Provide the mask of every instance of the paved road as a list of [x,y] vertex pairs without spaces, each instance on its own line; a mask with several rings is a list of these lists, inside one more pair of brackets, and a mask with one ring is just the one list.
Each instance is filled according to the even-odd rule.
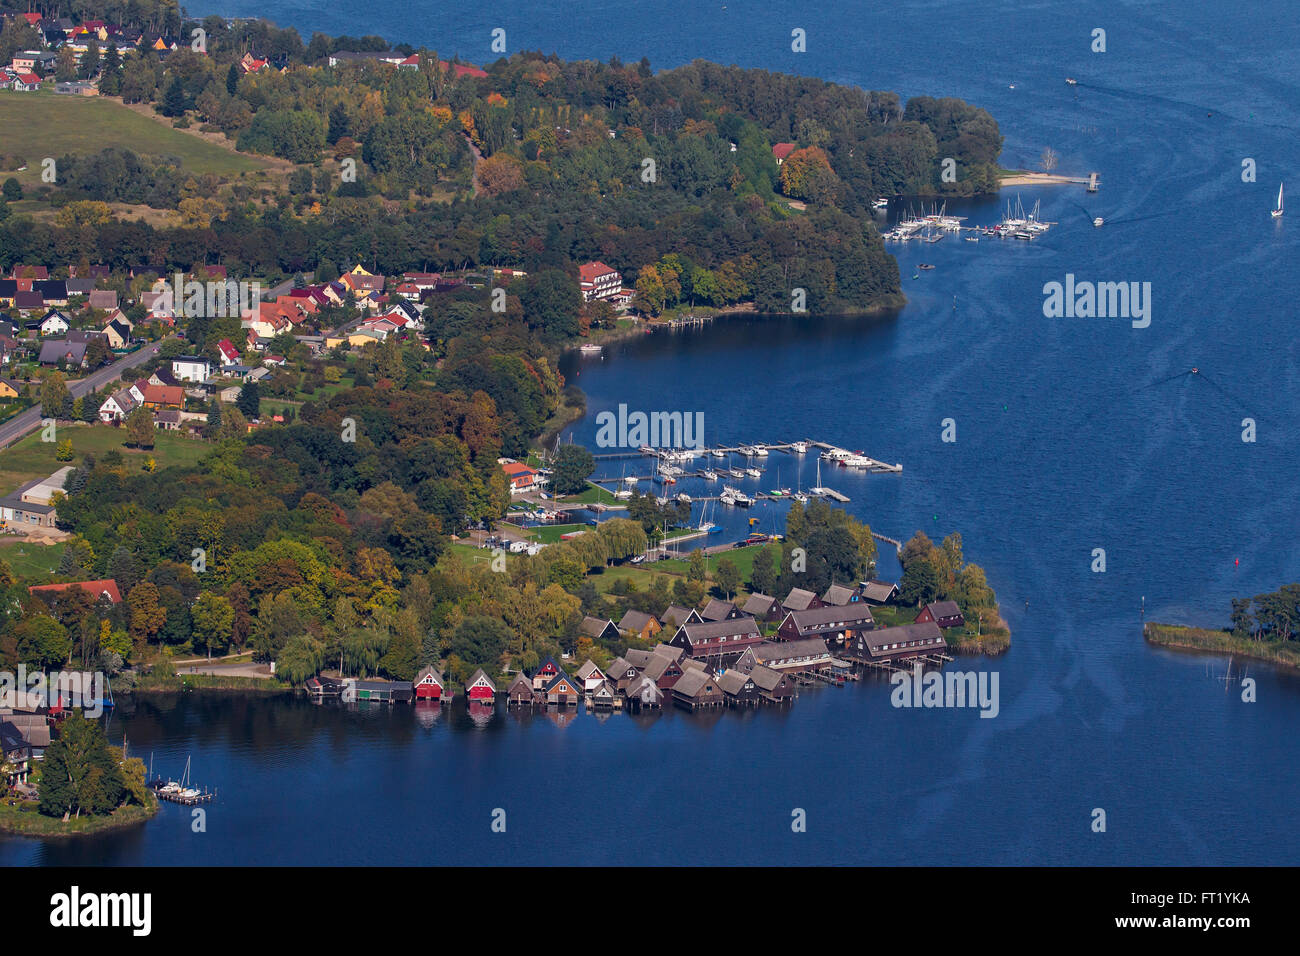
[[[69,389],[74,398],[83,396],[93,389],[98,390],[106,383],[116,380],[125,372],[137,367],[157,355],[161,345],[157,343],[143,347],[115,362],[70,385]],[[39,405],[27,410],[0,426],[0,448],[8,446],[39,426],[42,419]]]

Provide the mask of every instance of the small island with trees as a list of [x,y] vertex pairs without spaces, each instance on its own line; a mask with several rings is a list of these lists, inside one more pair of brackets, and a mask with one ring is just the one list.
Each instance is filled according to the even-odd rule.
[[1231,600],[1230,623],[1227,628],[1213,629],[1149,622],[1144,625],[1143,634],[1148,642],[1156,646],[1233,654],[1300,670],[1300,584],[1292,583],[1273,591],[1247,598],[1235,598]]

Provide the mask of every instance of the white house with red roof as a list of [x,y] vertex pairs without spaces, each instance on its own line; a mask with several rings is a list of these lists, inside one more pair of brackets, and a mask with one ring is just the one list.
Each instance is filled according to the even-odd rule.
[[620,273],[602,262],[597,261],[584,264],[579,267],[580,288],[584,301],[607,298],[619,292],[622,286],[622,278]]
[[240,364],[241,358],[241,353],[233,344],[229,339],[224,339],[218,344],[217,349],[221,359],[222,367]]
[[775,144],[772,148],[772,153],[778,166],[782,165],[785,160],[796,148],[796,144],[792,143],[784,142]]
[[502,466],[512,493],[530,490],[538,485],[538,473],[533,469],[525,464],[515,461],[505,461]]

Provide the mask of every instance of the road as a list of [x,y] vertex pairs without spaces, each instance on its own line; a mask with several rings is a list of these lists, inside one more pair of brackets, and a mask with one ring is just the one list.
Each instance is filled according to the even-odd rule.
[[[70,385],[69,389],[74,398],[83,396],[93,389],[98,390],[104,385],[119,378],[123,373],[139,366],[157,355],[161,346],[157,343],[145,346],[109,365]],[[42,419],[41,410],[38,405],[27,410],[0,426],[0,448],[8,446],[39,426]]]

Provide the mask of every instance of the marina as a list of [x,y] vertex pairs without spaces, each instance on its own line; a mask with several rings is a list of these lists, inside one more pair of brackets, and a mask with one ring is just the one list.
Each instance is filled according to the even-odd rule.
[[[891,228],[880,234],[884,241],[905,243],[912,241],[935,243],[950,235],[959,236],[964,232],[968,241],[977,241],[982,236],[994,238],[1031,241],[1046,233],[1058,223],[1042,220],[1039,200],[1027,213],[1018,197],[1013,205],[1008,201],[1002,220],[995,225],[975,226],[964,225],[966,218],[946,214],[946,203],[930,212],[917,214],[910,210]],[[927,269],[934,267],[923,264],[918,268]]]

